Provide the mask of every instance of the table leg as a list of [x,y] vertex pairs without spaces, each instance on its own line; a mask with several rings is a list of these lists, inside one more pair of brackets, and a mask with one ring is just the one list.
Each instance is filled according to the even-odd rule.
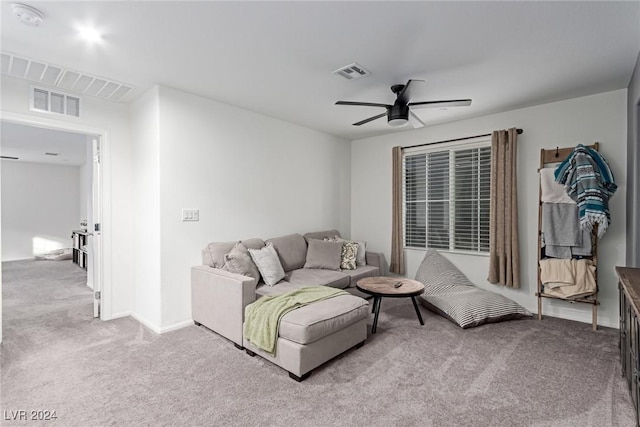
[[381,297],[374,297],[374,311],[375,309],[374,321],[372,327],[371,333],[375,335],[376,331],[381,302]]
[[421,325],[424,325],[424,321],[423,320],[416,301],[415,297],[411,297],[414,307]]

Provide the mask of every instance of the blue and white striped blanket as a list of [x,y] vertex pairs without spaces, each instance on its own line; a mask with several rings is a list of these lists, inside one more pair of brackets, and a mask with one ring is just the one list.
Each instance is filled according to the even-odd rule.
[[602,237],[611,221],[608,203],[609,198],[614,194],[617,188],[611,170],[604,157],[596,151],[583,145],[579,144],[567,158],[555,169],[555,180],[564,185],[568,195],[577,203],[579,210],[580,225],[582,229],[591,230],[594,224],[598,224],[598,238]]

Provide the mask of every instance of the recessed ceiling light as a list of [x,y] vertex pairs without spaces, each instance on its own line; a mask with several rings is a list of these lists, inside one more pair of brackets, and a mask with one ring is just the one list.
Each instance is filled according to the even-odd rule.
[[102,39],[102,35],[99,31],[94,28],[90,27],[79,27],[78,30],[79,35],[86,41],[90,43],[99,43]]
[[14,3],[12,6],[13,13],[18,20],[28,25],[35,26],[39,26],[43,21],[44,15],[38,10],[30,6],[24,5],[25,4]]

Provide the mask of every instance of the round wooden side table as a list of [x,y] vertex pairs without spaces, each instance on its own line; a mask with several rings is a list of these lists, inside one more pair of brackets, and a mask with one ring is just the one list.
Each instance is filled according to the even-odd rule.
[[382,297],[395,298],[411,298],[418,318],[422,326],[424,323],[416,301],[415,297],[424,293],[424,285],[416,280],[401,278],[387,277],[381,276],[379,277],[370,277],[358,280],[356,286],[357,289],[365,293],[373,296],[374,300],[372,309],[372,313],[375,313],[374,320],[371,332],[372,334],[376,333],[377,324]]

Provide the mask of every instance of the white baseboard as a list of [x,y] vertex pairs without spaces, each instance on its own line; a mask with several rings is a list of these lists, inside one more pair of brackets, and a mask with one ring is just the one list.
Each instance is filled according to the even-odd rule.
[[146,319],[135,313],[131,313],[131,317],[132,317],[146,327],[152,331],[157,334],[161,334],[162,333],[161,328],[158,327]]
[[[542,309],[543,318],[548,317],[554,317],[588,324],[592,324],[592,306],[587,304],[581,304],[575,308],[571,307],[570,303],[565,301],[545,300],[543,303],[543,311]],[[619,319],[613,319],[603,316],[599,311],[597,321],[598,326],[619,329]],[[525,307],[533,313],[537,321],[537,304],[533,307]]]
[[171,331],[172,331],[193,325],[194,325],[194,323],[192,319],[188,319],[180,322],[175,323],[171,325],[164,327],[161,328],[161,333],[165,333]]
[[132,317],[151,330],[157,334],[161,334],[165,333],[193,325],[194,323],[192,319],[189,319],[175,323],[169,326],[159,327],[155,325],[146,319],[142,317],[135,313],[131,313],[131,317]]
[[111,320],[119,318],[128,317],[132,315],[133,314],[129,311],[125,312],[122,312],[114,314],[113,314],[108,318],[105,317],[103,320]]

